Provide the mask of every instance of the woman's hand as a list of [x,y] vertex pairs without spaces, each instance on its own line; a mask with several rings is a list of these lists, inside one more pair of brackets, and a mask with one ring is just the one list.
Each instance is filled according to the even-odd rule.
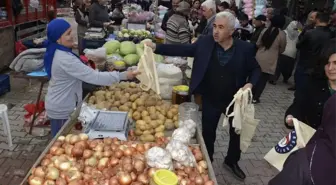
[[135,78],[136,76],[140,74],[140,72],[136,70],[130,70],[132,71],[127,71],[127,79],[131,80]]
[[287,115],[285,121],[286,122],[288,126],[293,126],[293,118],[295,118],[291,115]]

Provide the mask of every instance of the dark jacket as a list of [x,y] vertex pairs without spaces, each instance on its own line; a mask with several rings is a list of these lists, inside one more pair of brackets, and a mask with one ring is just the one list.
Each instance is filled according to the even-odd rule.
[[207,20],[207,23],[202,33],[204,35],[213,35],[213,24],[215,20],[215,15],[212,16],[212,17]]
[[[332,34],[329,28],[330,27],[316,27],[315,29],[309,30],[303,35],[302,39],[298,42],[296,47],[300,52],[300,58],[298,64],[298,65],[302,67],[306,70],[310,70],[314,68],[318,59],[317,57],[320,56],[320,53],[325,43],[329,41],[332,37]],[[309,73],[309,71],[306,72]]]
[[251,37],[250,40],[251,43],[256,44],[261,33],[264,29],[265,27],[265,25],[262,25],[264,26],[258,27],[256,28],[254,32],[253,32]]
[[[327,79],[323,78],[315,79],[311,78],[306,87],[302,90],[295,93],[295,97],[291,106],[287,110],[285,114],[285,119],[287,115],[291,115],[299,120],[316,129],[319,125],[320,127],[323,112],[323,108],[325,103],[331,95],[328,84]],[[285,122],[286,128],[293,128],[289,127]]]
[[97,3],[93,3],[90,8],[89,17],[90,28],[91,27],[103,27],[103,24],[106,22],[110,22],[109,15],[108,16],[108,11],[107,7],[104,6]]
[[165,31],[167,30],[167,23],[169,19],[174,13],[174,11],[172,10],[168,10],[170,11],[166,12],[162,20],[161,29]]
[[[190,88],[190,93],[202,93],[203,91],[202,87],[200,86],[205,74],[213,52],[215,44],[215,42],[212,35],[205,36],[200,36],[196,42],[192,44],[158,44],[155,53],[170,56],[194,57],[194,61],[192,71],[191,81]],[[258,63],[255,58],[256,53],[253,45],[247,42],[236,39],[235,44],[236,49],[230,61],[235,63],[236,85],[238,88],[243,87],[247,83],[247,79],[254,85],[256,84],[259,78],[260,74],[260,67]]]

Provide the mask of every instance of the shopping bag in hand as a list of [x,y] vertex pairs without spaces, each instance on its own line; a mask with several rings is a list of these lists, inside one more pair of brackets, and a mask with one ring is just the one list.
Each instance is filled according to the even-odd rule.
[[[252,103],[253,96],[252,95],[251,89],[240,89],[234,96],[233,100],[231,102],[227,108],[225,114],[222,114],[219,123],[223,124],[224,127],[228,125],[229,125],[229,121],[230,117],[233,117],[232,126],[237,134],[240,134],[240,148],[242,152],[246,152],[251,143],[251,141],[254,135],[255,131],[256,128],[260,120],[256,119],[255,118],[255,111],[254,106]],[[229,111],[232,105],[234,106],[233,111],[230,115]]]
[[265,155],[264,159],[280,171],[282,170],[283,166],[284,163],[289,155],[293,152],[301,148],[305,147],[308,142],[314,134],[316,130],[302,122],[298,121],[297,119],[293,118],[294,128],[294,130],[290,132],[287,136],[280,140],[278,144],[274,147]]

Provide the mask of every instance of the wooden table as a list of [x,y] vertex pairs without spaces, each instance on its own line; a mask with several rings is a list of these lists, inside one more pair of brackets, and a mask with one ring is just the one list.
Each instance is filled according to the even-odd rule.
[[39,104],[41,97],[42,91],[44,84],[48,82],[49,80],[48,76],[43,76],[39,77],[35,76],[30,76],[26,74],[28,73],[18,72],[10,72],[10,76],[12,76],[14,78],[18,78],[30,80],[35,79],[33,80],[37,80],[41,83],[40,84],[38,95],[35,104],[35,108],[32,121],[30,124],[29,134],[33,133],[32,132],[32,129],[35,121],[38,116],[37,111],[39,108]]

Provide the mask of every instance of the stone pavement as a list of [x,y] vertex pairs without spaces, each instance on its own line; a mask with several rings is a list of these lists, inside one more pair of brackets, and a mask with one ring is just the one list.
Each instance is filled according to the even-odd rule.
[[[270,178],[271,178],[278,172],[263,160],[263,156],[289,131],[283,126],[283,116],[286,109],[292,100],[292,92],[287,91],[287,85],[279,84],[275,86],[268,85],[262,97],[261,104],[256,106],[257,116],[261,121],[257,129],[252,145],[248,150],[246,154],[242,154],[242,160],[239,162],[247,177],[244,182],[237,180],[227,171],[223,168],[222,163],[227,150],[229,136],[228,131],[220,126],[217,132],[217,139],[213,166],[216,174],[219,185],[266,185]],[[30,86],[28,80],[15,79],[11,79],[11,83],[12,87],[11,92],[0,97],[0,102],[9,105],[10,110],[8,111],[11,127],[11,132],[13,137],[14,149],[10,151],[6,142],[7,139],[0,124],[0,185],[19,185],[23,178],[35,161],[39,155],[44,149],[50,139],[49,137],[36,137],[26,134],[23,129],[23,118],[24,112],[23,105],[33,102],[36,98],[39,84],[34,80]],[[46,90],[46,85],[44,91]]]

